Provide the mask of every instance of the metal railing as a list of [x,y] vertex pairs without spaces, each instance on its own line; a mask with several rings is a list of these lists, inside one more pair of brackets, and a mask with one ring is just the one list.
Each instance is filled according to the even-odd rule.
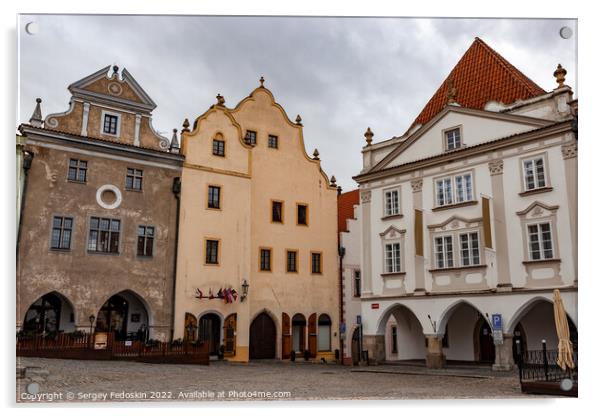
[[545,343],[542,343],[542,350],[533,350],[520,352],[518,363],[520,381],[561,381],[567,379],[577,382],[578,374],[578,355],[577,351],[573,351],[573,358],[575,365],[574,369],[569,368],[563,369],[557,364],[558,354],[558,350],[548,350]]

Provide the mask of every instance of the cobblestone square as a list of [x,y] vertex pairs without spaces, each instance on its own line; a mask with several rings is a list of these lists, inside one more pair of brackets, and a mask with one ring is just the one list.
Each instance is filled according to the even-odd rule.
[[[418,366],[396,365],[385,365],[366,367],[344,367],[332,364],[316,364],[273,361],[258,361],[247,364],[234,364],[226,362],[213,362],[208,366],[150,364],[132,362],[65,360],[17,357],[17,368],[28,368],[28,377],[17,379],[17,402],[46,401],[50,399],[57,402],[154,401],[261,400],[334,400],[375,399],[389,400],[410,399],[489,398],[528,398],[521,393],[517,373],[497,373],[482,367],[460,367],[434,371]],[[26,386],[31,383],[39,383],[38,396],[28,396]]]

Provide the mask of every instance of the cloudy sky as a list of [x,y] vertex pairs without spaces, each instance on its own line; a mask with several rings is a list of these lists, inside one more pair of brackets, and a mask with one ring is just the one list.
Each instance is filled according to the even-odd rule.
[[[303,118],[305,142],[308,154],[319,148],[323,168],[329,176],[334,174],[345,191],[356,188],[351,177],[361,170],[361,148],[364,143],[363,133],[370,125],[378,142],[404,132],[477,35],[548,92],[556,86],[552,73],[559,62],[568,70],[567,83],[577,91],[576,75],[577,69],[576,24],[575,20],[352,18],[151,16],[97,16],[21,15],[19,33],[19,95],[18,122],[29,121],[37,96],[43,99],[43,114],[66,111],[70,97],[66,86],[110,64],[126,67],[158,105],[153,122],[156,129],[168,136],[174,127],[180,128],[184,118],[194,119],[214,103],[216,94],[221,93],[226,99],[226,105],[232,107],[257,86],[259,77],[264,75],[268,87],[293,120],[299,113]],[[25,23],[38,22],[39,33],[31,36],[24,31]],[[574,34],[568,41],[560,37],[559,31],[562,26],[572,27]]]

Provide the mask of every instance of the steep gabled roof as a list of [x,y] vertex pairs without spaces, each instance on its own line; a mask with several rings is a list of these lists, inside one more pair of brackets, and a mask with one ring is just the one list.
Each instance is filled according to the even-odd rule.
[[521,72],[482,40],[477,37],[422,110],[410,128],[418,124],[425,124],[443,109],[448,103],[448,81],[452,84],[456,91],[456,102],[463,107],[482,110],[487,102],[494,101],[510,104],[520,99],[528,99],[547,93],[543,89]]
[[354,206],[359,204],[359,189],[357,189],[352,191],[344,193],[338,196],[337,204],[338,206],[338,232],[348,231],[347,228],[347,219],[351,219],[354,218]]

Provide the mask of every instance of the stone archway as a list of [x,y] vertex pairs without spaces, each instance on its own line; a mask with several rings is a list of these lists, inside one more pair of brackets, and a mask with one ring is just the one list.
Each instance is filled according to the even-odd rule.
[[386,310],[381,316],[378,327],[378,334],[382,336],[384,345],[382,347],[381,359],[388,360],[424,360],[426,351],[425,348],[425,339],[422,325],[413,311],[405,305],[399,304],[395,304]]
[[446,358],[446,361],[467,362],[481,362],[492,363],[495,359],[495,348],[493,344],[492,332],[488,320],[480,310],[469,302],[462,299],[450,305],[442,314],[437,324],[437,332],[441,335],[445,334],[446,343],[442,346],[442,350]]
[[198,341],[207,343],[209,347],[209,351],[210,355],[218,355],[219,350],[221,343],[222,322],[220,316],[215,313],[209,312],[211,313],[206,313],[201,316],[198,322]]
[[71,332],[75,331],[75,312],[71,302],[65,297],[57,292],[53,291],[42,296],[32,303],[26,312],[24,317],[22,330],[25,334],[46,335],[50,335],[62,332]]
[[125,290],[110,296],[100,309],[97,314],[95,322],[95,332],[104,333],[112,333],[116,340],[136,339],[145,341],[149,338],[150,312],[142,299],[132,291]]

